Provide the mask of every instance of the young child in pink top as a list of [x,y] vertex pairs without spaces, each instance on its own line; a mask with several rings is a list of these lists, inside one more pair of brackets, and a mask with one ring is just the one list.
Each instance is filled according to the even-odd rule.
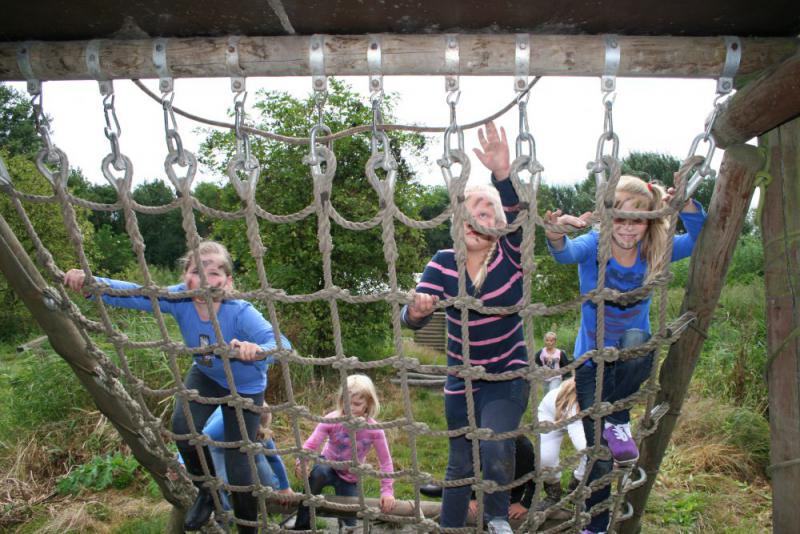
[[[351,416],[364,418],[370,424],[376,423],[375,418],[380,410],[380,404],[374,384],[368,376],[361,374],[348,376],[347,389],[343,387],[337,398],[337,409],[326,415],[326,419],[337,419],[345,416],[344,401],[349,400]],[[352,461],[352,447],[349,430],[344,424],[337,422],[324,422],[318,424],[303,446],[304,450],[317,451],[325,441],[321,456],[328,461],[347,462]],[[357,476],[344,467],[334,467],[324,464],[315,464],[309,475],[309,484],[312,493],[319,494],[325,486],[334,486],[336,495],[357,496]],[[358,463],[363,463],[371,447],[375,448],[381,471],[387,473],[393,472],[393,463],[384,431],[380,429],[360,429],[356,433]],[[381,482],[380,508],[385,513],[389,513],[394,507],[393,478],[384,478]],[[293,530],[310,530],[310,517],[309,510],[306,506],[300,505]],[[305,470],[299,458],[295,467],[296,476],[301,479]],[[348,518],[341,521],[347,526],[354,526],[357,521],[353,518]],[[349,394],[349,399],[345,399],[345,394]]]

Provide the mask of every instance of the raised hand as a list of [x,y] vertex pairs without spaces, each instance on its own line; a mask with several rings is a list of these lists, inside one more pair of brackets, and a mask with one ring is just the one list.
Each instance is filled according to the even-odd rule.
[[438,303],[439,297],[425,293],[414,293],[414,300],[408,307],[408,317],[412,323],[418,323],[418,322],[432,313]]
[[504,180],[508,178],[510,169],[509,148],[505,130],[501,126],[499,135],[496,127],[492,121],[485,123],[485,129],[478,129],[478,139],[482,149],[473,149],[476,156],[482,164],[490,170],[498,180]]

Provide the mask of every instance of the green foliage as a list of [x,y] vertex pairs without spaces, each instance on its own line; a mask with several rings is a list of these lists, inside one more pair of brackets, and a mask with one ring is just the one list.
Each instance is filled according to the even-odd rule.
[[726,284],[749,284],[761,280],[763,284],[764,266],[764,254],[763,245],[760,237],[756,235],[743,235],[737,244],[726,278]]
[[[419,215],[422,220],[429,220],[441,214],[449,205],[449,195],[446,186],[432,186],[420,197],[420,206]],[[438,250],[452,248],[452,240],[450,232],[451,220],[449,219],[443,223],[436,227],[425,231],[425,239],[427,244],[426,251],[427,256],[432,257]]]
[[659,507],[648,511],[658,515],[659,522],[661,526],[669,526],[673,528],[683,528],[690,527],[696,524],[700,515],[704,513],[708,505],[708,496],[702,493],[692,491],[688,492],[682,491],[675,491],[668,494],[667,498],[659,502]]
[[[153,214],[137,213],[139,229],[145,244],[145,258],[148,264],[156,265],[167,268],[173,268],[186,249],[185,233],[182,226],[182,217],[180,209],[176,208],[164,214]],[[175,198],[175,193],[164,181],[156,180],[142,183],[133,190],[133,198],[137,203],[148,206],[162,206],[171,203]]]
[[43,146],[37,134],[32,114],[32,104],[27,96],[4,84],[0,84],[0,145],[10,157],[21,155],[31,160]]
[[140,465],[134,457],[116,452],[112,454],[93,457],[89,462],[76,468],[57,482],[56,489],[59,495],[76,494],[83,490],[101,491],[111,487],[118,489],[126,488],[135,482]]
[[[293,294],[311,293],[325,289],[323,259],[319,247],[316,216],[288,224],[275,224],[260,220],[260,234],[266,249],[264,263],[270,284]],[[302,162],[309,147],[253,139],[252,150],[262,164],[261,178],[256,195],[257,204],[270,213],[284,215],[298,212],[313,202],[313,186],[308,165]],[[388,269],[381,247],[381,227],[356,232],[333,224],[331,230],[333,249],[331,254],[332,283],[357,295],[381,290],[389,284]],[[365,178],[365,165],[370,155],[370,143],[368,137],[349,137],[336,142],[337,169],[330,202],[339,214],[352,221],[369,221],[379,210],[378,196]],[[338,309],[346,352],[368,360],[381,355],[389,332],[389,308],[381,304],[356,306],[340,304]],[[281,306],[282,327],[302,353],[322,356],[334,354],[330,305],[325,302]],[[285,135],[306,136],[314,123],[313,99],[300,100],[283,93],[259,93],[257,127]],[[244,221],[218,220],[201,222],[211,225],[211,236],[228,246],[238,267],[237,286],[249,288],[258,286],[256,260],[252,255]],[[390,145],[399,166],[395,184],[395,200],[404,213],[417,218],[425,188],[413,183],[410,168],[401,153],[418,153],[423,143],[422,136],[392,133]],[[334,131],[371,121],[371,109],[346,86],[332,79],[324,121]],[[427,257],[422,233],[397,224],[395,234],[399,257],[397,261],[398,284],[402,287],[413,286],[412,273],[421,271]],[[222,173],[234,152],[234,138],[230,133],[210,132],[201,150],[201,161]],[[231,186],[215,187],[206,184],[200,192],[203,201],[215,208],[231,212],[240,209],[241,202]],[[390,121],[391,101],[387,100],[384,105],[386,121]]]
[[760,414],[744,407],[737,407],[730,412],[721,423],[727,442],[741,450],[746,452],[751,461],[758,466],[765,475],[770,459],[770,430],[768,421]]
[[62,422],[65,417],[65,410],[70,410],[93,407],[90,398],[68,365],[53,352],[36,352],[26,356],[16,358],[14,368],[7,368],[0,377],[1,390],[6,392],[0,402],[2,409],[2,434],[10,436],[20,429],[33,429],[49,423]]

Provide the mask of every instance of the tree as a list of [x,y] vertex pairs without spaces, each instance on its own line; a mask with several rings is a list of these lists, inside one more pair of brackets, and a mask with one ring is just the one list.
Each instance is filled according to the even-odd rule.
[[[186,245],[185,233],[182,226],[182,215],[180,209],[176,208],[166,213],[156,214],[137,213],[138,224],[145,246],[145,258],[148,264],[156,265],[170,269],[174,268],[179,258],[185,253]],[[149,182],[145,181],[135,188],[132,196],[137,203],[148,206],[161,206],[169,204],[175,200],[176,196],[174,190],[161,180],[154,180]]]
[[[260,220],[260,236],[266,248],[265,265],[271,285],[292,294],[312,293],[324,288],[324,273],[317,235],[317,221],[314,215],[295,223],[277,224]],[[308,165],[302,159],[309,151],[308,144],[296,145],[253,139],[252,150],[261,163],[261,176],[255,199],[267,212],[284,215],[298,212],[313,202],[313,185]],[[348,230],[334,223],[331,229],[333,247],[331,259],[333,283],[354,295],[386,289],[389,279],[382,249],[381,226],[365,231]],[[338,213],[351,221],[368,221],[379,211],[378,195],[366,181],[364,167],[371,153],[368,136],[351,136],[335,142],[337,165],[330,201]],[[368,360],[385,354],[391,332],[388,307],[385,303],[351,305],[339,302],[345,352]],[[311,303],[280,306],[283,330],[301,352],[326,357],[335,353],[329,303],[317,301]],[[290,136],[307,136],[316,119],[311,98],[303,101],[279,92],[262,92],[258,95],[256,124],[259,128]],[[419,199],[425,188],[412,182],[411,170],[401,154],[417,154],[424,145],[423,137],[415,134],[391,133],[390,147],[398,163],[394,200],[406,214],[418,218]],[[332,78],[324,118],[325,123],[334,131],[371,122],[371,108],[363,102],[343,83]],[[236,284],[257,287],[255,261],[252,257],[243,221],[214,220],[212,236],[226,244],[240,263],[241,274]],[[413,287],[412,273],[422,271],[427,253],[421,233],[398,223],[394,231],[398,249],[397,271],[400,287]],[[232,133],[210,132],[201,150],[201,162],[222,172],[235,151]],[[241,203],[232,187],[227,185],[214,192],[206,187],[202,194],[229,212],[239,209]],[[391,116],[391,98],[386,98],[383,107],[387,121]]]
[[[449,195],[446,186],[432,186],[425,191],[420,199],[420,209],[419,214],[421,219],[426,220],[432,219],[443,212],[449,206]],[[432,257],[438,250],[452,248],[452,239],[450,231],[451,224],[451,220],[449,219],[436,227],[425,231],[425,239],[427,244],[425,256]]]
[[30,100],[13,88],[0,83],[0,145],[6,152],[6,157],[11,157],[19,155],[23,155],[30,159],[34,158],[42,146],[32,116],[32,106]]

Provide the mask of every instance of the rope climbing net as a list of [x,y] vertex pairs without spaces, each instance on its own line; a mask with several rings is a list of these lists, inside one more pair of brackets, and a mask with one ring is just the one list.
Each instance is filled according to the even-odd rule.
[[[536,226],[567,233],[575,228],[546,222],[538,214],[538,191],[541,171],[526,109],[531,87],[523,59],[514,80],[520,127],[509,177],[520,202],[517,218],[506,229],[483,228],[465,208],[464,192],[472,170],[464,146],[464,125],[458,124],[458,43],[447,47],[447,63],[455,65],[445,79],[451,123],[444,130],[444,153],[438,161],[447,189],[449,207],[433,218],[419,221],[405,214],[398,205],[394,188],[397,166],[386,132],[400,127],[383,124],[381,110],[383,84],[378,45],[370,47],[373,124],[335,133],[324,122],[326,85],[321,48],[311,40],[310,61],[318,118],[306,139],[267,135],[279,142],[308,144],[307,177],[314,200],[297,212],[280,215],[266,211],[255,199],[262,168],[251,147],[251,136],[260,134],[245,123],[245,77],[233,71],[235,153],[227,166],[227,176],[240,200],[240,209],[228,213],[206,206],[192,193],[198,158],[183,145],[175,119],[171,78],[164,70],[160,85],[168,152],[163,166],[177,197],[171,204],[156,207],[139,204],[132,198],[133,162],[121,151],[112,82],[100,81],[110,152],[102,161],[102,173],[118,193],[115,203],[99,203],[80,198],[68,191],[69,162],[66,154],[53,144],[41,102],[41,85],[30,84],[36,121],[43,146],[36,159],[37,168],[54,189],[50,196],[21,193],[0,159],[0,181],[35,247],[36,259],[52,285],[41,294],[47,305],[65,314],[79,327],[87,348],[97,360],[102,378],[115,384],[138,425],[128,430],[146,441],[157,456],[177,473],[185,473],[167,444],[170,440],[188,440],[198,448],[211,444],[246,451],[254,484],[235,487],[216,478],[200,453],[204,475],[197,480],[210,488],[249,493],[258,497],[258,525],[272,532],[281,528],[269,511],[280,510],[281,497],[258,479],[256,455],[280,454],[290,462],[296,459],[336,466],[343,466],[304,449],[302,427],[324,421],[298,399],[298,385],[292,381],[291,366],[328,366],[338,371],[343,385],[350,374],[384,368],[397,370],[402,409],[399,417],[372,425],[352,415],[346,402],[341,421],[354,443],[356,430],[389,428],[404,436],[409,452],[408,464],[390,474],[358,461],[355,448],[347,467],[358,479],[358,498],[340,503],[311,493],[309,485],[293,499],[310,506],[313,521],[318,511],[357,515],[366,530],[377,520],[409,526],[421,532],[440,529],[420,497],[419,486],[432,482],[447,487],[471,485],[480,504],[484,493],[502,491],[533,481],[539,486],[557,470],[539,465],[540,435],[586,417],[594,419],[595,447],[565,457],[559,470],[575,467],[585,452],[590,464],[610,457],[601,440],[601,418],[623,408],[645,406],[636,434],[637,442],[653,432],[668,406],[654,406],[659,364],[654,364],[649,378],[639,392],[613,403],[601,402],[556,423],[539,421],[535,409],[530,419],[511,432],[496,433],[478,424],[471,396],[475,381],[506,381],[522,378],[537,386],[553,376],[570,373],[591,358],[597,365],[597,399],[600,395],[607,363],[641,357],[654,351],[659,363],[662,347],[676,341],[692,319],[690,313],[668,322],[667,301],[668,267],[651,277],[641,288],[624,293],[605,287],[606,265],[611,255],[611,229],[614,218],[667,218],[673,236],[681,205],[703,177],[713,173],[709,166],[714,147],[710,133],[713,119],[695,140],[675,180],[676,192],[669,206],[654,212],[622,211],[614,208],[614,193],[621,174],[617,133],[613,130],[614,75],[620,59],[613,40],[607,43],[607,70],[603,78],[604,129],[589,169],[596,176],[596,209],[591,219],[599,231],[597,288],[576,299],[553,306],[543,305],[531,291],[538,264],[534,251]],[[554,370],[536,366],[531,358],[526,368],[495,374],[469,362],[469,313],[521,316],[528,355],[535,354],[534,320],[580,308],[587,300],[597,306],[597,338],[601,347],[605,332],[604,309],[607,303],[624,306],[638,301],[660,291],[657,325],[649,342],[629,349],[608,347],[589,351],[565,368]],[[453,367],[425,364],[406,354],[401,333],[401,307],[414,298],[398,281],[396,223],[421,230],[434,228],[450,218],[458,269],[458,294],[442,300],[438,307],[461,310],[464,364]],[[188,248],[199,262],[197,214],[241,224],[257,269],[258,288],[225,291],[209,288],[201,269],[204,288],[175,293],[156,283],[145,256],[145,245],[136,215],[163,214],[179,210]],[[286,402],[259,408],[236,390],[231,364],[239,353],[223,342],[198,348],[176,341],[161,310],[160,299],[204,297],[217,339],[224,339],[212,302],[215,298],[244,299],[259,304],[276,333],[277,349],[261,355],[273,358],[283,380]],[[587,486],[586,479],[559,503],[539,509],[536,495],[522,526],[529,531],[577,531],[603,509],[611,512],[610,530],[631,513],[624,495],[645,482],[645,472],[632,466],[618,467]],[[515,306],[489,307],[467,291],[464,221],[495,237],[521,231],[523,297]],[[322,260],[323,288],[312,293],[294,295],[270,284],[260,222],[289,226],[316,217],[318,245]],[[77,220],[76,209],[116,212],[122,215],[144,284],[136,289],[115,289],[96,281]],[[363,175],[378,197],[378,211],[367,221],[351,221],[332,204],[337,154],[325,142],[367,130],[371,136],[371,153]],[[354,232],[380,229],[388,282],[386,286],[366,293],[334,284],[332,225]],[[465,380],[469,426],[453,430],[434,428],[415,419],[411,385],[416,372],[443,376],[454,373]],[[390,307],[393,355],[377,361],[362,361],[345,353],[339,304],[358,306],[382,301]],[[38,235],[25,206],[56,204],[81,268],[87,277],[86,292],[96,297],[92,308],[74,303],[62,283],[64,273]],[[334,354],[324,357],[306,357],[281,342],[282,323],[277,305],[327,302],[334,336]],[[537,448],[537,469],[503,486],[483,478],[478,448],[480,440],[500,440],[527,435]],[[457,435],[473,440],[473,478],[443,481],[420,467],[420,439],[446,440]],[[115,323],[103,296],[141,296],[150,299],[159,337],[137,342]],[[221,397],[204,397],[185,385],[182,370],[195,354],[212,354],[222,360],[231,394]],[[223,443],[210,440],[192,420],[188,401],[234,407],[243,440]],[[292,433],[275,452],[248,438],[243,415],[246,411],[279,413],[290,422]],[[151,388],[129,363],[129,353],[137,348],[164,353],[175,385],[164,389]],[[413,498],[386,515],[364,493],[365,482],[389,477],[413,487]],[[153,401],[175,396],[189,421],[190,435],[175,435],[152,410]],[[610,498],[588,511],[582,506],[592,489],[612,485]],[[225,512],[214,491],[217,514],[245,525],[257,525]],[[188,476],[170,482],[176,491],[191,492]],[[113,344],[113,359],[100,349],[96,334]],[[554,522],[555,513],[569,504],[570,517]],[[528,407],[537,407],[539,387],[532,387]],[[700,142],[709,145],[708,154],[696,155]],[[98,79],[102,79],[98,64],[90,62]],[[484,526],[479,503],[478,528]],[[448,531],[473,531],[473,527]]]

